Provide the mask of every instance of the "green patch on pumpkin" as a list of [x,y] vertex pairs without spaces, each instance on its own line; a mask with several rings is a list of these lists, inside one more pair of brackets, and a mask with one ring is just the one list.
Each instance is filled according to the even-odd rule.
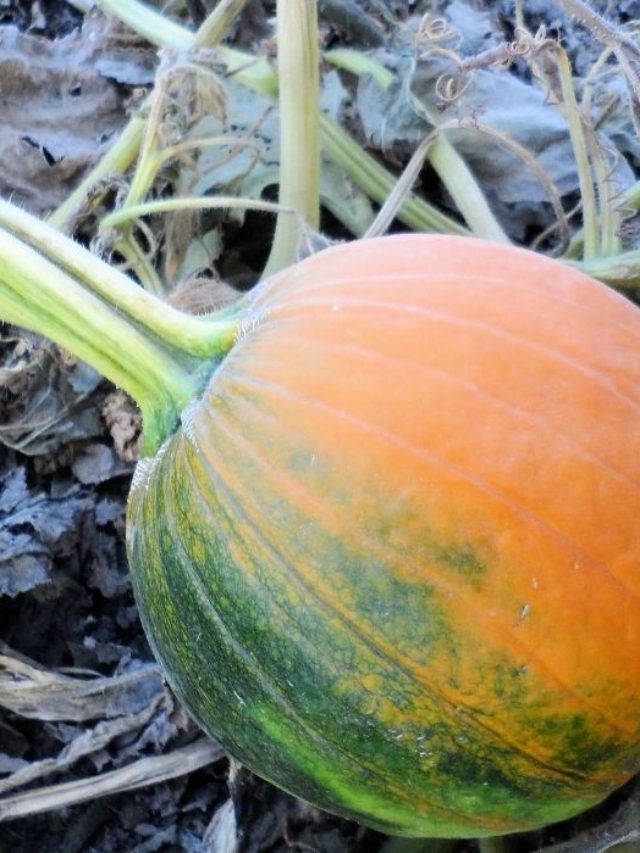
[[457,544],[429,544],[428,551],[436,563],[452,570],[476,586],[477,581],[487,572],[487,564],[479,557],[474,548],[470,543],[455,545]]
[[306,776],[314,780],[320,790],[324,790],[329,799],[342,814],[355,819],[359,817],[369,825],[391,834],[418,837],[429,835],[444,837],[462,837],[476,833],[464,819],[456,820],[454,816],[444,817],[436,813],[441,809],[434,805],[434,812],[425,824],[425,818],[409,805],[402,805],[394,801],[393,796],[374,778],[370,777],[355,765],[347,774],[344,767],[337,766],[335,761],[323,758],[310,751],[308,743],[293,739],[289,730],[282,726],[281,720],[266,706],[258,709],[257,716],[268,738],[275,743]]
[[[574,713],[563,716],[548,716],[531,720],[531,728],[544,736],[545,740],[554,745],[554,762],[566,767],[579,774],[588,775],[604,772],[611,766],[620,768],[621,758],[629,754],[629,745],[623,736],[617,737],[612,735],[606,722],[598,718],[597,711],[591,717],[585,713]],[[611,789],[609,784],[604,786],[604,790]]]
[[364,772],[359,767],[342,765],[331,758],[323,758],[309,749],[309,744],[291,737],[291,732],[269,706],[253,710],[267,737],[309,778],[328,796],[334,810],[388,833],[412,837],[486,837],[513,831],[515,826],[532,828],[558,821],[585,810],[599,801],[599,797],[580,797],[567,799],[560,792],[555,802],[546,789],[546,801],[539,802],[526,787],[515,785],[497,768],[460,752],[441,756],[439,767],[442,785],[437,786],[437,776],[427,788],[427,796],[433,796],[432,807],[425,807],[418,798],[412,807],[398,801],[383,781]]

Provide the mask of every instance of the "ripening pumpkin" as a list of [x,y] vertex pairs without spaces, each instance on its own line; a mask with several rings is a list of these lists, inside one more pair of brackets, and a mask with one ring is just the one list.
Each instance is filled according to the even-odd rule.
[[458,837],[523,831],[570,816],[601,800],[640,768],[640,325],[638,310],[620,296],[565,265],[520,249],[457,237],[405,235],[330,248],[267,281],[251,297],[236,345],[216,367],[202,396],[184,412],[181,426],[154,457],[139,463],[128,507],[128,548],[138,602],[148,636],[173,688],[200,724],[255,772],[313,803],[396,835]]

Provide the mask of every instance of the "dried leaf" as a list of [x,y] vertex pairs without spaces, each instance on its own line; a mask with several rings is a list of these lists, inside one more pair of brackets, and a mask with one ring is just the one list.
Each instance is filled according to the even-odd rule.
[[77,479],[84,484],[98,484],[120,476],[127,476],[131,474],[131,466],[123,463],[116,455],[113,449],[102,443],[93,443],[84,447],[79,455],[74,458],[71,468]]
[[229,799],[216,810],[203,838],[205,849],[211,853],[239,853],[239,840],[233,801]]
[[15,467],[0,475],[0,595],[15,596],[48,581],[54,551],[57,544],[65,535],[76,528],[80,517],[90,508],[90,501],[76,488],[72,487],[64,493],[54,495],[31,491],[27,485],[24,467]]
[[156,711],[158,704],[165,698],[159,693],[152,702],[138,714],[133,714],[98,723],[94,728],[80,730],[65,748],[55,757],[29,763],[23,762],[23,766],[17,769],[6,779],[0,780],[0,795],[4,795],[9,791],[37,781],[52,773],[64,771],[80,759],[104,749],[120,736],[128,734],[146,724]]
[[78,722],[99,719],[107,719],[138,713],[148,706],[163,690],[161,677],[157,666],[146,665],[141,669],[114,677],[78,678],[37,667],[6,651],[0,645],[0,705],[19,715],[34,719],[54,721],[64,720]]
[[56,810],[97,798],[154,784],[190,773],[225,756],[222,748],[208,739],[202,738],[194,743],[161,756],[141,759],[125,767],[96,776],[41,788],[21,794],[0,798],[0,821],[37,814],[52,809]]
[[[0,124],[0,192],[27,206],[36,214],[43,214],[63,201],[69,190],[108,148],[114,135],[125,124],[125,92],[95,68],[98,58],[104,65],[118,47],[109,41],[114,34],[105,18],[96,16],[87,21],[82,31],[76,30],[63,38],[53,41],[6,26],[0,29],[0,99],[3,106]],[[140,63],[135,51],[130,51],[128,63],[138,69]]]
[[102,380],[98,373],[84,363],[69,357],[53,344],[22,332],[18,338],[8,339],[7,343],[13,342],[13,347],[6,352],[0,370],[0,385],[6,389],[0,408],[0,443],[27,455],[38,456],[50,454],[68,441],[101,436],[103,429],[93,396]]

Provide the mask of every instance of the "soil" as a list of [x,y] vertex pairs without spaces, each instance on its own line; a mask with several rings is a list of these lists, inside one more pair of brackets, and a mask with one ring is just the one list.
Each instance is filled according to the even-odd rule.
[[[264,783],[231,761],[198,731],[164,685],[141,629],[131,589],[124,546],[125,503],[141,433],[138,413],[125,396],[54,345],[0,324],[0,821],[0,852],[33,853],[188,851],[192,853],[304,850],[331,853],[477,850],[474,841],[446,845],[396,842],[370,830],[320,812]],[[444,52],[411,68],[406,47],[422,15],[445,16],[455,33],[447,48],[474,57],[515,37],[514,7],[510,0],[345,0],[319,0],[324,45],[372,52],[411,83],[412,92],[433,108],[460,121],[455,143],[469,162],[499,218],[514,240],[555,253],[563,241],[547,191],[508,148],[501,148],[461,119],[478,118],[528,147],[543,166],[565,211],[574,207],[579,187],[567,129],[521,58],[505,72],[483,63],[469,78],[467,95],[443,101],[435,85],[451,70]],[[0,10],[0,193],[42,216],[56,208],[109,147],[154,82],[159,64],[157,50],[123,26],[59,0],[2,0]],[[260,213],[154,221],[146,246],[168,282],[178,283],[169,297],[187,310],[202,311],[229,300],[256,281],[268,252],[273,222]],[[387,103],[365,78],[360,83],[327,68],[324,93],[328,108],[397,174],[429,127],[395,90]],[[640,830],[640,792],[633,781],[597,809],[573,821],[508,841],[507,851],[590,851],[640,849]],[[159,175],[156,194],[181,186],[200,193],[235,185],[240,193],[273,197],[273,162],[266,156],[250,169],[243,157],[215,151]],[[622,190],[638,179],[640,147],[623,80],[613,73],[598,95],[613,97],[598,126],[604,145],[617,152],[611,178]],[[602,50],[593,37],[554,0],[525,0],[525,21],[532,34],[544,25],[547,37],[563,39],[578,77],[584,78]],[[228,36],[236,46],[268,53],[275,2],[251,0]],[[238,91],[228,101],[226,121],[236,135],[258,125],[266,148],[277,145],[277,129],[265,104]],[[123,178],[103,183],[73,224],[78,240],[94,241],[97,218],[123,193]],[[196,27],[215,4],[210,0],[161,4],[186,26]],[[430,168],[423,169],[415,189],[454,217],[453,204]],[[595,2],[591,4],[622,26],[640,15],[640,2]],[[194,94],[190,114],[179,119],[194,134],[205,119],[223,121],[215,102],[206,115]],[[357,193],[345,201],[342,176],[336,175],[327,192],[367,216],[367,205]],[[349,228],[327,208],[322,229],[329,239],[343,239]],[[637,225],[625,222],[625,246],[636,247]]]

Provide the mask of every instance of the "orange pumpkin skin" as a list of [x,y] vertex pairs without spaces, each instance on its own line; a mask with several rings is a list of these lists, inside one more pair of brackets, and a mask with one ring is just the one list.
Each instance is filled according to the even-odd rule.
[[129,551],[143,622],[172,685],[199,722],[256,772],[318,805],[396,834],[463,837],[521,831],[570,816],[598,801],[640,769],[640,314],[625,299],[567,266],[526,251],[463,238],[405,235],[340,246],[318,254],[263,284],[252,298],[241,338],[213,375],[204,397],[186,412],[181,429],[155,459],[142,464],[129,503]]

